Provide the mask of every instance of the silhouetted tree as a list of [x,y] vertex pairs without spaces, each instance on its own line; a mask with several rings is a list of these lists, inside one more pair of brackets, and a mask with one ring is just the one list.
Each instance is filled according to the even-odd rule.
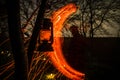
[[[120,2],[119,0],[106,0],[108,1],[104,0],[81,0],[77,2],[76,3],[78,7],[78,10],[76,14],[70,17],[68,21],[70,24],[75,25],[79,27],[79,30],[80,34],[81,34],[86,37],[92,37],[96,36],[95,37],[105,36],[108,37],[106,36],[116,37],[120,37],[116,35],[120,34],[119,33],[120,28],[119,25],[120,16],[119,12],[120,6],[118,3]],[[114,31],[111,31],[112,30]]]
[[38,13],[36,20],[35,25],[33,29],[32,35],[30,41],[28,48],[28,56],[29,66],[30,66],[32,58],[32,56],[36,47],[37,40],[39,33],[40,28],[42,27],[44,15],[46,2],[48,0],[42,0]]
[[12,50],[15,62],[15,72],[16,78],[14,79],[19,80],[27,80],[28,78],[28,65],[27,54],[25,52],[24,44],[22,36],[21,26],[20,19],[20,7],[19,0],[11,0],[13,1],[7,0],[7,5],[8,15],[8,19],[9,35],[10,39],[12,48]]

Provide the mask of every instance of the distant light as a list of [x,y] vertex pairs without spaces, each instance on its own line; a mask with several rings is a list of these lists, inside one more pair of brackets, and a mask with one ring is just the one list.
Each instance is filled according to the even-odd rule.
[[44,62],[46,59],[47,58],[43,58]]
[[47,74],[46,77],[46,79],[54,79],[55,78],[55,74],[51,73],[52,74]]
[[1,54],[4,54],[4,51],[1,51]]
[[8,53],[7,57],[8,55],[8,57],[11,56],[11,53]]

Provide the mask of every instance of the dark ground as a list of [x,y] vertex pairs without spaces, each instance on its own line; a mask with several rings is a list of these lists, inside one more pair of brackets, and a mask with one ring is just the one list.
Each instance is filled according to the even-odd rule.
[[63,48],[64,54],[67,60],[72,67],[76,69],[85,73],[86,75],[86,80],[120,80],[119,73],[120,61],[119,63],[120,53],[120,38],[91,38],[93,39],[87,38],[79,37],[76,37],[72,38],[65,38],[64,40],[64,44]]
[[[86,80],[120,80],[119,73],[120,61],[119,63],[120,55],[120,38],[91,38],[93,39],[87,38],[79,37],[76,37],[72,38],[64,38],[63,49],[64,55],[70,65],[74,68],[86,74]],[[0,47],[0,50],[8,50],[10,49],[10,45],[8,40],[8,43],[4,44],[4,46],[2,47]],[[3,57],[4,56],[0,56],[2,59]],[[0,41],[2,40],[3,39],[3,37]],[[8,58],[7,61],[9,61]],[[3,61],[6,62],[6,61],[7,60]]]

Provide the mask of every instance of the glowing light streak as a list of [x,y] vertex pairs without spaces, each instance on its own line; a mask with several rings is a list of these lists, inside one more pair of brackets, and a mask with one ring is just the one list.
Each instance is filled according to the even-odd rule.
[[[29,73],[29,79],[31,80],[35,80],[40,74],[40,80],[42,79],[44,72],[51,66],[46,65],[49,63],[49,59],[43,60],[43,56],[45,58],[47,58],[48,55],[51,60],[53,64],[61,73],[59,73],[55,76],[60,77],[62,74],[69,78],[73,80],[83,80],[80,78],[84,77],[84,74],[80,72],[77,71],[70,66],[65,59],[63,54],[61,46],[62,42],[63,39],[59,37],[61,37],[61,36],[60,32],[66,19],[73,13],[76,12],[76,6],[73,4],[67,4],[67,5],[54,12],[52,17],[51,18],[52,23],[53,21],[54,33],[54,42],[52,46],[53,46],[54,50],[54,52],[50,52],[42,54],[43,53],[35,53],[32,59],[32,62],[31,67]],[[2,66],[0,66],[0,76],[4,74],[6,72],[12,70],[10,69],[14,69],[14,61],[12,61]],[[13,70],[5,79],[9,78],[14,72]]]
[[60,32],[66,19],[73,13],[76,12],[77,9],[75,5],[71,3],[70,3],[54,12],[51,18],[51,20],[53,23],[54,39],[53,46],[52,44],[54,51],[53,53],[48,53],[48,55],[50,58],[54,66],[63,74],[67,77],[73,80],[84,80],[82,79],[85,75],[85,74],[80,72],[76,70],[71,67],[70,66],[65,59],[63,55],[62,49],[61,46],[62,48],[61,43],[62,45],[61,39],[63,39],[59,37],[61,37],[61,33]]
[[[6,65],[5,65],[1,66],[3,67],[3,68],[0,69],[1,70],[0,75],[1,75],[8,71],[9,70],[13,69],[14,67],[14,62],[12,61],[10,62]],[[4,67],[2,66],[4,66],[6,67]]]
[[[37,80],[35,79],[39,80],[37,79],[42,80],[44,79],[42,79],[45,74],[45,73],[49,68],[51,65],[49,63],[49,59],[47,57],[46,53],[41,52],[37,52],[33,54],[33,58],[31,63],[30,70],[28,74],[29,78],[28,76],[29,80]],[[43,59],[46,58],[46,60]]]
[[15,73],[14,72],[13,70],[8,76],[3,79],[4,80],[8,80],[10,76],[11,76]]
[[66,70],[64,66],[60,61],[61,60],[57,61],[56,60],[56,59],[54,55],[55,54],[51,54],[49,55],[51,60],[52,61],[54,66],[63,74],[67,77],[71,79],[81,80],[80,79],[80,77],[76,75],[72,74],[68,71]]
[[61,18],[60,16],[56,17],[58,18],[56,22],[55,21],[55,25]]

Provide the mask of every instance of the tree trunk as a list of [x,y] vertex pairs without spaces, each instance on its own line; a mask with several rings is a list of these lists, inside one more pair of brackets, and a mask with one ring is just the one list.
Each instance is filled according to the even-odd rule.
[[30,41],[28,48],[28,60],[29,66],[30,66],[32,59],[33,54],[36,46],[37,40],[37,38],[39,34],[40,27],[42,27],[42,26],[44,15],[46,2],[48,0],[42,0],[39,11],[38,12],[37,18],[35,23],[35,27],[34,27],[32,35]]
[[14,80],[27,80],[28,78],[28,66],[27,68],[28,64],[27,55],[25,52],[24,48],[24,44],[22,36],[21,26],[20,21],[20,7],[19,0],[5,0],[7,1],[8,17],[8,23],[9,31],[9,35],[11,42],[12,50],[15,62],[15,77],[16,79]]
[[93,2],[92,0],[89,0],[89,4],[90,14],[90,33],[89,33],[91,38],[93,38],[94,34],[93,36],[94,33],[93,32],[93,13],[92,8],[93,10],[92,6]]

